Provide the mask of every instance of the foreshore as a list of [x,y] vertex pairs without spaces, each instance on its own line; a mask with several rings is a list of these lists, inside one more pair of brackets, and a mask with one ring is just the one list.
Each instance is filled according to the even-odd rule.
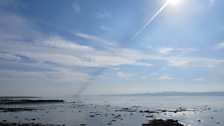
[[97,126],[101,125],[103,126],[107,125],[118,126],[177,126],[185,126],[189,125],[188,121],[193,122],[192,126],[202,125],[206,120],[198,118],[196,119],[190,117],[195,115],[197,116],[206,113],[212,113],[209,121],[210,121],[215,125],[220,125],[221,123],[219,120],[212,116],[215,112],[224,111],[222,110],[214,110],[207,106],[204,106],[200,108],[185,108],[181,107],[177,108],[169,109],[162,108],[152,109],[150,107],[134,106],[130,106],[126,107],[122,106],[100,105],[92,104],[85,104],[78,102],[66,102],[63,100],[37,100],[39,99],[31,100],[23,100],[12,101],[8,102],[4,101],[0,104],[0,125],[3,126]]

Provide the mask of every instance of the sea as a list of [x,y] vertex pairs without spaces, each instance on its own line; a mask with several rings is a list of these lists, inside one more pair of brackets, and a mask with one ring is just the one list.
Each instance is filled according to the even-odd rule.
[[[34,111],[8,112],[0,112],[0,121],[5,122],[23,124],[28,124],[32,123],[35,124],[39,124],[69,126],[105,126],[109,125],[116,126],[140,126],[144,123],[147,123],[154,119],[172,119],[176,120],[185,126],[224,126],[224,96],[146,96],[136,96],[132,95],[130,96],[114,95],[116,96],[108,95],[98,95],[90,96],[84,95],[86,96],[75,96],[57,97],[57,99],[62,99],[66,101],[66,103],[52,104],[36,104],[4,105],[0,105],[0,107],[13,107],[34,108]],[[143,113],[140,111],[145,111],[147,110],[156,112],[154,113]],[[177,112],[172,112],[176,110],[184,110]]]

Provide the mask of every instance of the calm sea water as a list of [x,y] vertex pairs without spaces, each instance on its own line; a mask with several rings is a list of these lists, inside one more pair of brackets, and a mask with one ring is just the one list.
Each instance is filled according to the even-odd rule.
[[[176,113],[170,112],[165,113],[153,114],[153,118],[168,119],[173,119],[177,120],[186,126],[224,126],[224,96],[81,96],[79,97],[70,97],[62,98],[69,103],[51,104],[37,104],[15,105],[0,105],[0,107],[32,107],[38,110],[33,111],[11,112],[0,112],[0,120],[7,120],[7,122],[18,123],[30,123],[53,124],[71,126],[78,126],[81,124],[85,124],[88,126],[103,126],[109,123],[114,126],[139,126],[143,123],[147,123],[146,122],[151,119],[146,117],[147,113],[143,114],[138,111],[143,110],[156,110],[161,109],[170,110],[174,110],[178,108],[185,108],[189,110],[196,110],[194,111],[185,111]],[[132,109],[137,109],[137,111],[133,113],[131,112],[119,111],[115,111],[125,107]],[[120,115],[121,119],[117,119],[113,121],[117,115]],[[91,117],[92,114],[97,114]],[[77,103],[70,103],[75,101]]]
[[77,101],[75,100],[88,104],[106,105],[119,106],[133,106],[152,107],[157,107],[155,108],[162,107],[171,107],[169,108],[178,107],[198,107],[203,106],[220,107],[224,107],[224,96],[81,96],[77,98],[75,97],[69,97],[65,98],[65,100],[70,101]]

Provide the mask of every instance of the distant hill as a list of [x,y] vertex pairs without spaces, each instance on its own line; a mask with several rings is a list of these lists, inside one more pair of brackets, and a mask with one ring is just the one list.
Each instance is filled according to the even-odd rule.
[[224,96],[224,91],[219,91],[221,92],[164,92],[148,93],[143,93],[127,94],[115,94],[111,96]]

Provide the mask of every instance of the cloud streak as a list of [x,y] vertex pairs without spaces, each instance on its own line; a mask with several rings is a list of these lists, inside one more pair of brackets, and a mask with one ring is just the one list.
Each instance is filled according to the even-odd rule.
[[[47,34],[43,34],[38,28],[37,26],[24,17],[11,12],[0,12],[1,17],[0,22],[1,29],[0,30],[0,64],[2,69],[0,71],[0,80],[6,80],[11,81],[12,79],[25,80],[44,80],[55,82],[55,81],[74,83],[74,85],[83,84],[84,86],[80,88],[77,94],[81,93],[92,83],[108,68],[119,68],[119,71],[115,71],[115,73],[109,73],[113,76],[107,76],[107,79],[116,80],[126,79],[131,77],[135,78],[141,70],[148,71],[163,68],[183,68],[190,67],[209,68],[213,68],[224,64],[224,60],[210,57],[205,57],[185,56],[184,54],[200,50],[196,48],[179,48],[161,47],[154,52],[147,53],[139,49],[140,48],[134,49],[123,48],[126,46],[119,46],[118,42],[107,40],[101,36],[92,35],[85,33],[75,32],[71,38],[67,36]],[[154,78],[158,80],[178,80],[173,73],[165,74],[153,74],[145,77]],[[132,38],[134,40],[163,10],[167,5],[165,4]],[[134,66],[135,74],[132,74],[121,71],[124,69],[129,68]],[[224,45],[223,42],[216,45],[217,49],[224,49]],[[105,26],[103,30],[109,30]],[[137,70],[135,67],[141,68]]]
[[117,72],[117,76],[120,78],[124,79],[125,78],[126,79],[132,77],[133,75],[129,73],[119,72]]
[[46,40],[45,40],[42,42],[44,46],[47,46],[55,48],[68,49],[74,50],[77,51],[89,51],[94,50],[90,47],[78,44],[77,43],[62,39],[63,38],[57,37],[53,37],[51,38],[50,38]]
[[108,41],[97,36],[87,34],[83,33],[74,33],[74,35],[89,41],[89,43],[99,47],[101,47],[108,50],[115,50],[113,49],[117,47],[117,42],[114,42]]
[[45,80],[52,81],[69,82],[86,82],[89,80],[91,76],[86,73],[84,73],[77,71],[72,71],[68,69],[64,69],[60,68],[60,69],[57,68],[52,71],[44,71],[46,72],[40,71],[27,71],[9,70],[0,70],[0,76],[1,76],[0,80]]
[[167,55],[172,53],[185,54],[194,52],[200,50],[197,48],[159,48],[158,51],[160,54],[164,54]]
[[72,4],[72,8],[73,8],[75,13],[78,14],[82,13],[81,12],[81,7],[79,3],[79,0],[74,0]]
[[218,43],[216,46],[217,49],[224,49],[224,42],[220,42],[222,43]]
[[142,28],[138,30],[131,38],[128,42],[128,44],[132,42],[147,26],[148,28],[148,26],[161,12],[166,8],[169,3],[170,2],[166,2],[152,17],[151,19],[150,17],[150,19],[147,23],[142,26],[144,27],[140,27]]

